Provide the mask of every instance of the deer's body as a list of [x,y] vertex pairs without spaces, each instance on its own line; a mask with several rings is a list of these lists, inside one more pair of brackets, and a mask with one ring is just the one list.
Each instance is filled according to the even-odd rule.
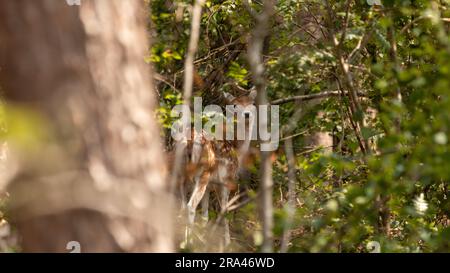
[[[207,220],[209,200],[209,191],[213,190],[218,193],[219,206],[222,213],[226,212],[230,191],[233,190],[239,172],[242,166],[243,159],[249,151],[251,133],[249,131],[253,124],[249,124],[246,120],[246,140],[237,140],[236,137],[232,140],[225,140],[226,130],[224,130],[224,136],[223,140],[208,139],[204,131],[197,132],[193,129],[191,140],[187,141],[186,152],[187,162],[185,170],[186,182],[191,182],[193,188],[187,205],[188,221],[189,226],[193,225],[195,221],[196,211],[202,201],[203,215]],[[243,96],[236,98],[230,95],[226,97],[228,101],[231,105],[244,107],[253,104],[256,93],[248,96]],[[225,218],[222,223],[225,233],[223,239],[223,245],[226,246],[230,240],[228,224]],[[184,194],[182,189],[182,196]]]

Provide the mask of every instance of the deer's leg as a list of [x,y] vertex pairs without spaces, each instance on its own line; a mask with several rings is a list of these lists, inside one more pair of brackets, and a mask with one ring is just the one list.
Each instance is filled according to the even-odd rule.
[[[221,213],[225,214],[227,210],[227,206],[229,201],[229,196],[230,192],[227,186],[227,182],[230,180],[230,176],[228,168],[228,163],[229,163],[226,159],[223,165],[222,163],[219,167],[218,173],[220,185],[220,203]],[[223,251],[225,247],[227,247],[230,243],[230,235],[228,219],[224,216],[221,223],[223,230],[224,234],[220,244],[220,251]]]
[[196,210],[200,202],[204,196],[205,194],[206,189],[208,185],[210,173],[209,172],[205,172],[200,176],[200,181],[196,182],[196,184],[193,191],[190,199],[187,206],[188,208],[188,220],[190,225],[194,224],[195,218]]
[[209,219],[209,202],[210,192],[207,188],[205,192],[205,193],[201,202],[202,202],[202,220],[205,225],[206,225]]
[[184,211],[186,208],[186,192],[185,183],[181,183],[180,186],[179,191],[180,189],[181,203],[181,211]]
[[[230,192],[225,183],[221,183],[221,205],[222,213],[226,213],[228,201],[229,201],[229,196]],[[231,241],[230,236],[229,224],[228,220],[225,216],[223,219],[223,226],[224,234],[223,239],[221,245],[222,243],[223,248],[225,248],[229,245]]]
[[196,211],[197,208],[205,193],[207,185],[207,183],[201,183],[202,179],[205,175],[203,173],[200,179],[197,175],[194,179],[195,181],[195,185],[192,194],[188,203],[187,204],[187,209],[188,225],[186,226],[185,235],[185,244],[188,245],[192,243],[191,236],[192,227],[193,227],[195,221]]

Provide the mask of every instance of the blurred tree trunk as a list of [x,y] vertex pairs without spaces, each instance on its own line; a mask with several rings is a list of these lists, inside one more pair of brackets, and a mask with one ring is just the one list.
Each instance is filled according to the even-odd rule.
[[27,252],[68,252],[65,247],[70,240],[80,242],[82,252],[99,252],[148,251],[163,252],[172,251],[172,227],[165,181],[166,174],[159,133],[152,111],[155,102],[149,67],[142,61],[148,49],[144,0],[82,0],[80,6],[69,6],[65,1],[43,0],[0,1],[0,79],[8,104],[17,109],[24,106],[34,117],[43,117],[46,136],[39,138],[31,148],[20,143],[13,148],[20,169],[9,186],[12,213],[22,240],[22,249]]

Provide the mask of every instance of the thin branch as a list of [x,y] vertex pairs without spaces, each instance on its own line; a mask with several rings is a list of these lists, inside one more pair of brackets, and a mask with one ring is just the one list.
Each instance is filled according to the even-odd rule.
[[197,52],[200,33],[200,29],[202,12],[202,7],[205,1],[206,0],[195,0],[195,1],[192,13],[192,17],[191,30],[189,42],[187,56],[186,54],[185,67],[184,82],[183,91],[184,101],[185,105],[189,105],[191,99],[193,87],[194,75],[194,65],[195,57]]
[[330,24],[331,40],[335,50],[334,50],[336,58],[339,62],[340,69],[343,75],[343,79],[346,86],[349,92],[346,92],[350,100],[351,117],[355,120],[355,128],[354,126],[355,133],[359,141],[360,147],[363,154],[366,155],[369,151],[368,143],[367,142],[362,135],[361,130],[361,121],[364,118],[359,119],[355,117],[356,113],[360,113],[364,114],[361,105],[359,101],[358,92],[359,94],[358,88],[355,84],[352,74],[349,67],[349,64],[343,55],[343,41],[345,40],[346,30],[348,26],[348,14],[350,10],[350,6],[351,0],[347,1],[345,21],[346,20],[342,33],[341,42],[337,40],[335,31],[332,26],[333,11],[331,6],[328,0],[326,0],[327,11],[328,15],[328,23]]
[[373,23],[374,22],[370,23],[364,34],[358,42],[357,46],[355,47],[349,55],[347,59],[347,61],[349,64],[353,64],[356,60],[357,55],[358,56],[362,49],[364,49],[366,45],[372,36],[373,30]]
[[340,48],[342,48],[344,44],[346,38],[348,26],[349,26],[349,21],[350,17],[349,16],[350,12],[350,8],[352,0],[347,0],[346,5],[346,9],[344,22],[344,26],[342,31],[341,38],[339,44]]
[[[337,97],[343,94],[338,90],[336,90],[336,91],[326,91],[318,93],[306,95],[302,95],[296,96],[280,99],[275,100],[270,103],[273,105],[278,105],[287,103],[295,101],[308,101],[318,99],[328,98],[333,97]],[[367,96],[362,92],[357,92],[358,96],[363,96],[361,97]],[[347,90],[344,94],[348,94]]]
[[299,136],[303,135],[309,132],[309,130],[304,130],[306,131],[303,131],[299,133],[285,137],[284,137],[280,139],[281,143],[283,141],[289,140],[287,139],[292,139]]
[[199,64],[209,59],[216,54],[217,54],[225,50],[229,49],[229,47],[234,45],[240,42],[241,41],[240,38],[237,39],[231,42],[216,48],[212,49],[206,56],[198,58],[198,59],[194,61],[194,64]]
[[[393,24],[393,22],[388,28],[388,40],[390,44],[390,48],[389,55],[391,61],[394,65],[393,69],[392,69],[395,74],[396,70],[400,68],[400,66],[397,55],[397,45],[395,32],[395,28]],[[401,91],[400,86],[396,86],[396,97],[399,102],[402,102],[402,95]]]
[[[401,29],[400,34],[402,34],[414,24],[418,22],[419,21],[426,19],[430,19],[434,17],[431,15],[423,15],[413,20],[406,25]],[[450,23],[450,18],[441,18],[439,19],[443,22]]]
[[[251,37],[248,50],[248,58],[252,73],[253,83],[257,92],[257,105],[268,105],[267,92],[266,88],[267,84],[264,75],[265,70],[263,57],[265,41],[269,37],[270,27],[270,18],[274,15],[275,0],[264,0],[261,14],[254,14],[255,24]],[[273,186],[271,152],[267,151],[261,151],[260,184],[261,202],[259,207],[262,225],[263,241],[261,248],[261,252],[273,252],[273,246]],[[263,118],[260,126],[267,129],[267,120]],[[261,145],[266,144],[263,141]]]
[[[201,17],[202,11],[202,7],[205,1],[206,0],[195,0],[195,1],[192,13],[192,18],[190,38],[189,42],[188,51],[186,57],[185,65],[184,78],[183,95],[184,105],[190,105],[191,98],[192,94],[194,77],[194,66],[195,56],[197,52],[200,33]],[[184,152],[186,145],[181,141],[177,143],[175,150],[175,159],[174,163],[173,172],[170,182],[170,188],[171,192],[174,192],[180,175],[182,175],[182,167],[184,155]],[[185,124],[185,129],[191,124]]]
[[291,231],[293,224],[293,220],[295,213],[295,207],[296,193],[295,191],[297,179],[296,174],[296,168],[294,152],[293,147],[292,138],[290,138],[285,141],[285,151],[288,167],[288,189],[287,198],[288,198],[286,210],[287,214],[286,220],[283,233],[280,252],[283,253],[287,252],[291,235]]
[[[154,80],[164,83],[173,89],[174,91],[179,92],[180,92],[174,84],[170,83],[170,81],[163,76],[155,72],[154,71],[153,76]],[[160,95],[159,93],[158,91],[158,95]]]
[[243,207],[252,201],[260,195],[258,195],[255,197],[249,197],[239,203],[236,202],[248,194],[246,191],[235,196],[230,200],[229,200],[227,204],[221,208],[220,214],[217,217],[215,222],[211,229],[211,234],[215,234],[215,231],[226,215],[227,213],[232,211],[237,210]]

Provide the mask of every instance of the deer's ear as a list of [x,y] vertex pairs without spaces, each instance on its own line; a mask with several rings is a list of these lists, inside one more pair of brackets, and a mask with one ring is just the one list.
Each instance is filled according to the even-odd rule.
[[248,95],[249,99],[251,99],[254,103],[255,101],[257,96],[257,92],[256,88],[252,88],[250,91],[249,96]]
[[231,94],[227,92],[224,92],[223,94],[225,99],[230,103],[234,101],[236,98],[237,97],[235,97]]

